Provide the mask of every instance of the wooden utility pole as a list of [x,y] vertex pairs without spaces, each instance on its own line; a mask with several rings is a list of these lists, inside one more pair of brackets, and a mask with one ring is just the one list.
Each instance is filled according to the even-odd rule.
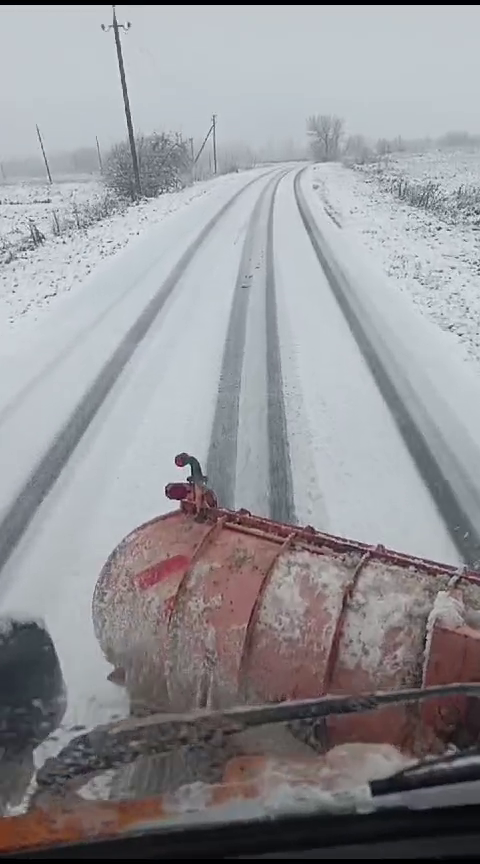
[[190,144],[191,162],[191,167],[192,181],[194,181],[195,177],[195,167],[194,146],[194,141],[193,137],[190,137],[189,140]]
[[103,168],[101,152],[99,143],[98,136],[96,136],[96,145],[99,164],[100,171],[101,175],[103,172]]
[[38,125],[36,125],[36,129],[44,161],[47,173],[48,179],[50,184],[52,184],[52,178],[44,146],[41,134]]
[[213,150],[214,172],[217,175],[217,157],[216,134],[216,123],[217,115],[213,113],[212,118],[212,132]]
[[130,29],[131,23],[129,22],[125,25],[118,23],[115,10],[115,5],[112,5],[113,15],[112,25],[106,26],[102,24],[102,28],[106,33],[113,28],[117,55],[120,77],[124,104],[126,121],[131,152],[135,191],[137,197],[141,196],[141,186],[138,160],[137,156],[134,132],[126,80],[120,36],[119,30],[122,29],[126,32]]

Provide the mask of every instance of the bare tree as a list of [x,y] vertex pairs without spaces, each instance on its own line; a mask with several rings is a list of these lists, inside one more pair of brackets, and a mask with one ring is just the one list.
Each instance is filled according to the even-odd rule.
[[315,161],[335,161],[339,159],[342,139],[344,131],[344,120],[334,115],[316,115],[308,118],[307,125],[307,133],[310,140],[310,145],[312,154]]

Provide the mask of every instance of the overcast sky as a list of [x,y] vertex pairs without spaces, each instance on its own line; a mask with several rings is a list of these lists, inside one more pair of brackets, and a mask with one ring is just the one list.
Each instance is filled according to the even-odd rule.
[[[396,5],[383,6],[317,5],[197,5],[117,5],[118,21],[131,21],[132,29],[122,39],[136,131],[177,130],[197,138],[207,132],[212,111],[218,114],[218,140],[243,141],[256,145],[272,140],[304,139],[305,119],[311,113],[338,113],[346,119],[348,130],[376,137],[437,135],[454,128],[480,132],[480,6]],[[111,23],[111,5],[9,6],[0,6],[0,159],[36,152],[35,123],[39,124],[50,151],[92,144],[97,134],[104,147],[124,135],[124,120],[113,36],[102,32],[99,25]]]

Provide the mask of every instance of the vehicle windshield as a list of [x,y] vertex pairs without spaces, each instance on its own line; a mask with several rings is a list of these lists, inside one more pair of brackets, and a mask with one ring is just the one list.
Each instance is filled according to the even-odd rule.
[[480,133],[471,105],[477,105],[479,7],[427,6],[282,5],[104,6],[3,6],[0,43],[2,129],[0,142],[0,855],[3,825],[32,825],[40,809],[95,813],[128,814],[128,827],[160,820],[162,825],[294,812],[371,812],[388,776],[419,785],[420,773],[399,773],[419,761],[453,758],[466,751],[476,760],[480,715],[475,687],[480,666],[480,279],[479,275]]

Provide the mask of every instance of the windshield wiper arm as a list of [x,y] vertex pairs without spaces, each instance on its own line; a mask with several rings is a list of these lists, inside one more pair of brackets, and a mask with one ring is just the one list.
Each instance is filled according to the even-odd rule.
[[45,791],[60,792],[75,780],[130,764],[143,756],[151,756],[174,751],[184,746],[197,747],[222,743],[227,737],[257,726],[302,720],[316,720],[336,716],[369,712],[392,705],[462,694],[469,697],[480,697],[480,683],[463,683],[350,696],[327,696],[316,699],[293,701],[257,706],[244,706],[213,712],[204,710],[184,715],[152,715],[146,718],[133,718],[99,727],[73,739],[58,755],[47,760],[37,773],[37,787],[39,792]]

